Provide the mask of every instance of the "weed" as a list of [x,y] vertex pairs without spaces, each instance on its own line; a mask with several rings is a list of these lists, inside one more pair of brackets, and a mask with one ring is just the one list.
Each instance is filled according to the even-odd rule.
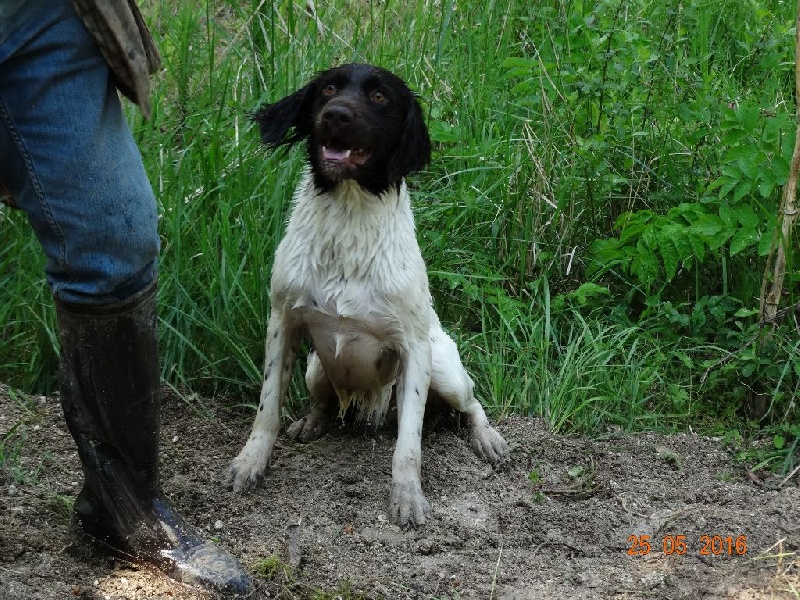
[[73,514],[74,502],[74,498],[72,497],[54,493],[48,493],[47,500],[45,504],[49,511],[60,521],[64,523],[69,523]]
[[335,590],[329,591],[315,590],[310,596],[310,600],[366,600],[371,597],[354,589],[350,579],[345,579]]
[[528,473],[528,477],[533,489],[531,499],[535,504],[541,504],[547,500],[546,496],[541,489],[543,484],[541,476],[537,470],[533,470]]
[[727,471],[716,473],[715,477],[720,481],[727,483],[732,483],[738,481],[739,479],[737,476]]
[[0,474],[2,474],[4,480],[8,479],[11,483],[18,484],[26,480],[26,475],[20,465],[20,457],[22,450],[27,438],[27,431],[23,422],[19,421],[12,426],[9,431],[0,438]]
[[657,446],[655,449],[656,458],[673,466],[678,471],[682,470],[683,466],[683,459],[677,452],[669,448],[662,446]]
[[283,562],[277,555],[273,554],[269,556],[258,560],[252,565],[252,573],[267,580],[290,585],[295,582],[295,576],[293,570],[288,564]]

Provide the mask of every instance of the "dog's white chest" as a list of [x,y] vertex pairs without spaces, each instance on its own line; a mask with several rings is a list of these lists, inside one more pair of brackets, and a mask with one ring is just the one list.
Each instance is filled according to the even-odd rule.
[[338,389],[378,390],[394,381],[405,342],[411,337],[428,336],[430,299],[425,268],[416,240],[408,195],[404,186],[379,197],[366,193],[356,185],[341,184],[335,193],[316,195],[307,179],[299,187],[286,235],[277,250],[272,283],[272,301],[284,305],[290,319],[307,331],[330,379]]
[[313,342],[313,346],[336,390],[347,390],[376,391],[394,383],[399,369],[399,354],[397,341],[379,317],[371,322],[368,317],[358,319],[332,314],[310,307],[298,307],[291,312],[302,321]]

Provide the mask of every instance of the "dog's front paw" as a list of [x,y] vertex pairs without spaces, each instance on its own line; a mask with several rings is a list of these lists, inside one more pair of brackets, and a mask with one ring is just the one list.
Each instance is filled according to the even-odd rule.
[[305,443],[321,438],[327,433],[329,426],[329,421],[320,415],[316,415],[313,411],[302,418],[297,420],[291,424],[287,430],[287,436],[293,440]]
[[487,423],[479,423],[472,427],[471,434],[471,444],[473,449],[477,456],[493,465],[500,463],[509,454],[508,445],[503,436]]
[[419,480],[406,483],[393,483],[390,498],[389,517],[392,522],[404,528],[422,526],[431,515],[431,509],[429,504],[422,492]]
[[252,446],[249,442],[232,462],[226,471],[224,478],[224,485],[235,492],[239,492],[257,487],[263,481],[269,460],[269,457],[260,447]]

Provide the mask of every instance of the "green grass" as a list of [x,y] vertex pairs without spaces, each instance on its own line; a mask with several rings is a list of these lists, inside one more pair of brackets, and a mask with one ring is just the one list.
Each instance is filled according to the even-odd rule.
[[[163,55],[164,69],[155,79],[153,120],[144,124],[133,106],[127,109],[160,205],[162,248],[159,289],[163,375],[171,385],[204,393],[226,394],[235,403],[251,401],[260,380],[272,255],[283,230],[291,195],[302,165],[303,151],[269,154],[261,148],[247,113],[302,86],[316,71],[344,61],[372,61],[398,72],[420,95],[435,146],[432,165],[410,180],[421,248],[429,266],[432,290],[443,322],[457,340],[481,398],[495,416],[511,414],[541,415],[557,430],[597,432],[612,424],[625,429],[699,427],[711,429],[751,428],[740,409],[756,387],[770,397],[771,414],[760,426],[784,428],[797,420],[796,396],[800,371],[792,319],[776,333],[775,348],[764,363],[741,351],[752,332],[764,258],[757,247],[776,205],[781,186],[748,164],[777,165],[793,138],[792,5],[774,0],[700,2],[687,6],[641,0],[462,2],[448,0],[318,1],[313,15],[304,2],[206,2],[152,0],[143,6]],[[42,277],[43,261],[23,215],[0,208],[0,380],[27,391],[53,388],[57,347],[52,309]],[[708,220],[730,217],[728,238],[709,238]],[[787,302],[797,302],[798,257],[791,257]],[[296,412],[305,395],[300,377],[295,378],[289,412]],[[745,225],[749,214],[758,215],[758,225]],[[793,433],[784,447],[795,449]]]
[[39,420],[36,408],[33,399],[12,389],[1,386],[1,391],[16,405],[23,417],[12,423],[6,423],[3,432],[0,436],[0,481],[10,484],[19,484],[23,482],[28,482],[36,477],[38,473],[26,471],[20,464],[20,457],[23,449],[28,439],[28,429]]

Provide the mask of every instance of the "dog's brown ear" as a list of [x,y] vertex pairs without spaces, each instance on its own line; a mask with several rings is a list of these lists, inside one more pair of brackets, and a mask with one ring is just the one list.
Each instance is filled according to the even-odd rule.
[[[258,124],[262,142],[268,146],[275,147],[282,145],[289,145],[305,139],[311,134],[313,123],[312,108],[316,83],[312,82],[301,89],[273,104],[265,104],[251,116]],[[287,135],[292,127],[294,132]]]
[[431,144],[429,134],[425,124],[421,107],[415,95],[409,94],[406,109],[406,114],[400,139],[396,147],[389,157],[387,165],[387,179],[391,182],[395,182],[412,173],[420,170],[427,165],[431,157]]

